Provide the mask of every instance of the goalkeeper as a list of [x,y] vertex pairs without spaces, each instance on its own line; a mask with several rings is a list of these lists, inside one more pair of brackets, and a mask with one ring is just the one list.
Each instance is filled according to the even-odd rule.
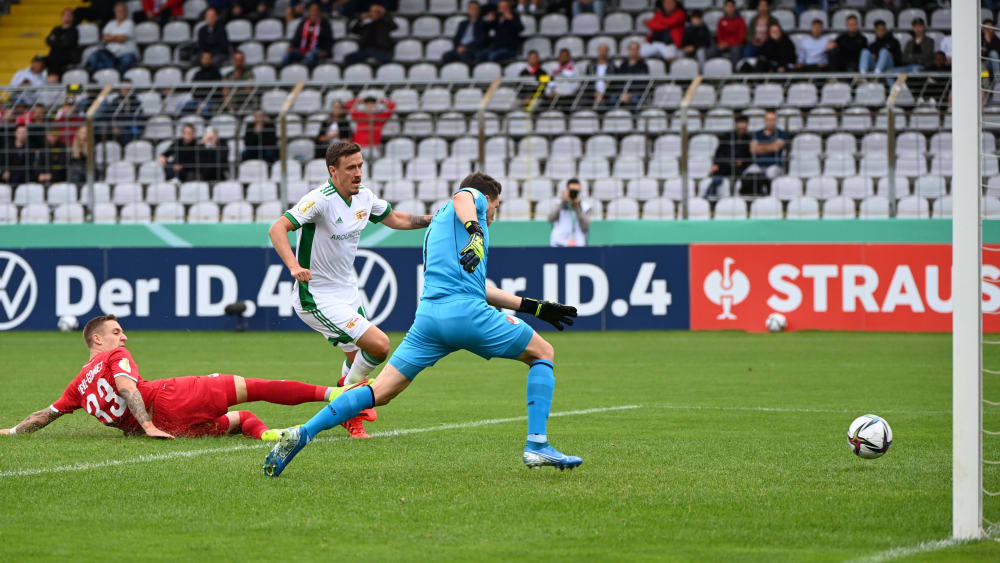
[[366,409],[387,404],[407,387],[418,373],[452,352],[464,348],[486,359],[497,357],[521,360],[529,366],[527,386],[528,433],[522,459],[529,467],[552,466],[562,469],[580,466],[582,458],[562,454],[547,443],[546,428],[554,390],[553,347],[525,323],[494,308],[499,307],[535,315],[561,330],[577,316],[575,307],[517,296],[485,285],[489,242],[488,226],[494,219],[500,202],[501,184],[486,174],[474,173],[464,179],[461,188],[433,218],[424,240],[425,283],[414,322],[378,377],[346,391],[302,426],[282,430],[280,440],[267,456],[264,467],[265,475],[277,477],[297,453],[322,431],[335,427]]

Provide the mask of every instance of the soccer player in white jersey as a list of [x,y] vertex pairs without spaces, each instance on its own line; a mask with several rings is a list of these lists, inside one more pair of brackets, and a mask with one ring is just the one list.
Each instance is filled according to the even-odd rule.
[[[269,231],[274,248],[297,282],[294,297],[294,310],[302,320],[336,346],[340,346],[346,355],[339,384],[348,386],[360,383],[388,356],[390,345],[388,336],[369,321],[362,305],[354,263],[361,233],[368,222],[381,223],[389,228],[401,230],[427,228],[431,215],[416,215],[392,210],[391,205],[361,184],[364,161],[360,146],[354,143],[337,141],[328,147],[325,157],[331,180],[307,194],[273,224]],[[375,420],[376,414],[372,408],[344,424],[352,437],[367,438],[362,420]],[[287,232],[299,230],[296,254],[290,247]]]

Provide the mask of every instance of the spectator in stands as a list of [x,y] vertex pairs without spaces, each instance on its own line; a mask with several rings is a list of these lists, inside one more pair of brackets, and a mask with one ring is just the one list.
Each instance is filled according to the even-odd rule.
[[859,72],[863,74],[873,71],[879,73],[891,71],[901,63],[902,56],[899,42],[888,30],[886,24],[883,20],[879,20],[875,22],[876,39],[865,49],[861,53],[858,65]]
[[204,25],[198,30],[197,41],[197,47],[200,52],[210,52],[213,56],[216,64],[222,64],[229,58],[231,50],[231,46],[225,26],[219,20],[219,12],[214,8],[210,7],[205,10],[204,17]]
[[528,54],[526,66],[520,71],[519,76],[526,77],[534,77],[537,81],[542,76],[548,76],[548,74],[541,66],[541,61],[538,51],[534,50],[530,50]]
[[[221,91],[216,87],[203,87],[192,90],[192,100],[185,105],[185,110],[194,111],[200,107],[203,115],[207,118],[211,117],[212,109],[219,99]],[[203,51],[200,57],[200,67],[191,78],[192,82],[218,82],[222,81],[221,73],[214,63],[214,55],[208,51]]]
[[61,141],[59,130],[51,129],[46,132],[44,145],[36,150],[34,156],[33,174],[37,175],[31,180],[46,184],[66,181],[68,175],[69,161],[70,154],[67,148]]
[[340,100],[336,100],[331,108],[330,114],[322,123],[315,141],[315,159],[325,159],[326,151],[328,147],[332,142],[340,140],[351,140],[353,136],[351,122],[348,116],[346,108]]
[[[712,48],[712,40],[711,33],[707,25],[704,23],[702,11],[697,9],[691,10],[689,20],[685,28],[681,45],[681,54],[686,57],[691,58],[695,58],[699,62],[699,67],[703,67],[707,56]],[[715,54],[714,49],[711,54]]]
[[780,175],[784,172],[784,166],[787,144],[789,137],[787,132],[777,127],[777,114],[773,111],[768,111],[765,115],[765,124],[763,129],[755,133],[750,144],[750,151],[753,156],[753,168],[745,169],[745,173],[752,171],[765,173],[768,178],[773,178]]
[[10,86],[44,86],[47,82],[46,59],[40,55],[35,55],[32,59],[30,66],[17,71],[12,78],[10,82]]
[[[592,72],[595,76],[602,77],[611,74],[615,74],[616,70],[613,63],[609,60],[609,48],[607,44],[602,43],[597,46],[597,58],[594,64]],[[608,83],[602,80],[597,80],[594,84],[594,106],[600,106],[604,100],[605,94],[608,90]]]
[[728,55],[735,69],[735,67],[741,58],[747,32],[747,24],[738,11],[734,0],[727,0],[724,4],[724,15],[718,22],[716,36],[718,52]]
[[35,100],[47,107],[51,107],[55,105],[64,98],[66,92],[61,90],[61,76],[57,73],[47,69],[46,80],[46,89],[40,91],[36,91]]
[[241,155],[241,160],[263,159],[270,164],[278,160],[279,154],[276,134],[274,126],[270,123],[267,114],[261,110],[257,110],[254,114],[253,126],[247,128],[244,137],[244,149]]
[[546,90],[546,94],[551,98],[556,98],[562,96],[569,96],[577,91],[579,84],[563,80],[561,82],[560,78],[575,76],[575,64],[570,53],[569,49],[561,48],[558,54],[557,64],[552,73],[553,81]]
[[90,55],[86,65],[91,72],[106,68],[117,68],[122,73],[133,67],[138,61],[138,52],[134,37],[134,23],[127,18],[127,10],[125,2],[117,2],[114,8],[115,19],[105,24],[102,34],[103,47]]
[[60,132],[62,143],[67,146],[71,146],[74,138],[79,128],[84,125],[85,119],[81,112],[77,110],[76,102],[76,98],[72,96],[66,96],[62,105],[53,118],[52,121],[56,123]]
[[860,32],[858,18],[852,14],[845,19],[846,31],[837,36],[835,40],[829,42],[827,46],[831,70],[853,72],[858,70],[858,63],[862,53],[868,45],[868,39]]
[[735,118],[735,129],[726,135],[721,136],[720,143],[715,151],[711,174],[711,180],[704,196],[709,199],[718,198],[718,188],[725,178],[734,178],[740,176],[751,165],[753,158],[750,149],[752,138],[748,131],[748,118],[742,114]]
[[72,138],[70,146],[70,156],[68,172],[68,181],[79,184],[86,181],[86,159],[88,151],[88,127],[84,124],[76,130]]
[[757,5],[757,14],[750,21],[747,28],[747,33],[749,40],[743,51],[743,57],[754,57],[758,55],[761,48],[768,38],[770,26],[779,23],[771,14],[768,0],[760,0]]
[[460,61],[469,64],[474,63],[478,52],[486,47],[489,41],[489,33],[486,21],[480,17],[480,5],[477,1],[473,0],[467,4],[467,18],[459,23],[453,39],[453,49],[445,53],[441,59],[446,63]]
[[390,34],[398,27],[392,17],[388,16],[385,7],[380,4],[372,4],[368,11],[362,15],[361,19],[352,25],[351,32],[359,36],[359,51],[346,55],[344,60],[346,65],[362,62],[368,59],[374,59],[380,63],[387,63],[392,61],[395,42]]
[[811,23],[810,33],[809,37],[804,38],[798,42],[798,60],[795,66],[796,70],[811,72],[823,71],[827,70],[828,64],[829,41],[823,37],[823,22],[819,19],[814,19]]
[[585,12],[591,12],[595,14],[599,20],[603,21],[605,10],[605,0],[573,0],[572,5],[572,14],[574,17]]
[[[223,78],[227,81],[253,82],[254,78],[254,71],[245,65],[245,55],[240,51],[234,51],[232,59],[233,67]],[[242,108],[252,96],[253,87],[251,86],[232,89],[228,87],[223,88],[223,95],[224,99],[228,100],[229,107],[238,110]]]
[[145,119],[140,101],[132,93],[131,83],[127,80],[122,82],[118,93],[109,95],[99,109],[96,117],[99,123],[96,133],[100,140],[114,140],[123,146],[132,140],[141,136]]
[[334,41],[332,27],[327,19],[321,15],[319,4],[315,2],[309,5],[307,18],[302,19],[291,38],[291,43],[281,64],[286,65],[302,61],[311,69],[318,65],[320,60],[329,58]]
[[8,144],[3,165],[0,174],[0,181],[10,184],[18,184],[27,182],[31,171],[33,151],[29,141],[28,127],[24,124],[16,126],[13,142]]
[[495,11],[489,12],[485,17],[489,29],[493,34],[493,38],[489,48],[481,50],[476,57],[477,62],[489,61],[498,62],[504,62],[516,56],[521,47],[521,34],[524,28],[519,15],[514,12],[512,0],[500,0]]
[[586,246],[590,223],[590,214],[592,207],[590,202],[582,200],[582,187],[579,179],[573,178],[567,181],[566,187],[560,195],[559,203],[552,209],[547,218],[553,226],[550,237],[550,245],[554,247],[578,247]]
[[926,35],[926,27],[923,18],[915,18],[912,23],[914,38],[907,44],[902,53],[902,66],[899,70],[903,72],[918,72],[933,64],[936,51],[934,39]]
[[758,54],[756,68],[758,72],[785,72],[794,68],[797,58],[795,45],[784,32],[779,24],[775,23],[770,26],[768,40],[762,45]]
[[46,60],[46,67],[49,73],[60,74],[68,67],[78,64],[80,60],[79,34],[74,22],[72,9],[67,8],[62,11],[62,22],[60,26],[54,27],[46,38],[46,44],[51,48]]
[[363,147],[374,147],[381,144],[381,134],[386,122],[390,119],[395,108],[395,103],[391,99],[377,100],[373,97],[368,97],[363,100],[353,99],[348,101],[345,105],[355,123],[355,131],[353,141]]
[[198,169],[199,147],[194,125],[187,123],[182,127],[182,137],[174,141],[163,154],[159,156],[158,161],[163,168],[167,179],[177,179],[182,182],[196,180],[198,176]]
[[162,26],[169,22],[171,18],[180,18],[184,16],[183,0],[142,0],[142,10],[133,13],[133,20],[137,23],[141,23],[147,21],[153,21]]
[[941,51],[945,54],[947,61],[950,65],[952,61],[953,44],[951,35],[948,35],[943,38],[939,47]]
[[[1000,62],[996,61],[1000,58],[1000,38],[998,38],[993,27],[995,25],[992,19],[983,20],[982,24],[981,55],[987,63],[993,79],[1000,77]],[[949,50],[951,46],[949,41]]]
[[[628,44],[628,54],[627,59],[621,62],[617,67],[615,73],[621,75],[649,75],[649,69],[647,63],[640,55],[640,47],[638,42],[633,41]],[[641,97],[646,87],[646,83],[639,81],[633,81],[626,87],[626,82],[620,82],[616,91],[623,89],[612,102],[614,105],[618,100],[623,104],[634,104],[637,108],[641,101]]]
[[270,17],[272,6],[271,0],[235,0],[231,8],[231,14],[233,18],[243,18],[255,23],[263,19]]
[[198,157],[198,175],[201,180],[211,182],[223,180],[228,176],[228,148],[224,143],[220,143],[218,132],[214,127],[210,126],[205,129],[199,148]]
[[[101,25],[114,18],[113,8],[116,1],[113,0],[90,0],[90,7],[79,7],[74,10],[74,22],[78,24],[82,21],[86,21],[95,22]],[[89,0],[85,0],[85,3]]]
[[645,57],[659,56],[667,61],[674,61],[678,56],[678,50],[681,46],[687,17],[684,8],[675,0],[662,0],[660,6],[655,12],[653,17],[642,22],[650,31],[646,38],[646,43],[642,46],[641,55]]

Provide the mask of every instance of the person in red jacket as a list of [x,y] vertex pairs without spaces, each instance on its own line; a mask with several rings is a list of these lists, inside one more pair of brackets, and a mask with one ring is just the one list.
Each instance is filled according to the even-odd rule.
[[142,11],[133,13],[133,20],[137,23],[141,23],[145,21],[154,21],[162,25],[166,24],[173,17],[179,18],[183,16],[183,0],[142,0]]
[[355,123],[355,131],[353,141],[363,147],[377,146],[381,144],[381,134],[386,122],[391,118],[395,107],[395,102],[386,98],[380,102],[373,97],[367,97],[362,100],[354,99],[347,101],[346,107]]
[[650,30],[647,41],[642,47],[641,53],[643,57],[659,56],[668,61],[674,61],[678,56],[678,50],[681,46],[687,17],[684,9],[677,0],[662,0],[661,5],[652,18],[647,19],[644,23]]
[[741,57],[744,44],[746,40],[747,24],[736,8],[735,0],[726,0],[724,4],[724,16],[718,21],[716,38],[719,52],[724,55],[728,55],[735,67]]

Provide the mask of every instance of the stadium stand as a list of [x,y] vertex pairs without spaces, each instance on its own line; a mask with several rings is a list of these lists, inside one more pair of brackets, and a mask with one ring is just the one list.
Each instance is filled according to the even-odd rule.
[[[335,137],[359,140],[369,163],[367,185],[402,209],[432,211],[467,172],[480,167],[505,183],[504,218],[541,219],[568,178],[578,177],[602,218],[678,219],[714,219],[837,217],[945,217],[950,209],[950,80],[944,59],[919,70],[901,67],[878,75],[811,67],[802,72],[773,74],[746,72],[756,58],[711,53],[668,61],[629,52],[646,44],[645,23],[655,12],[649,1],[622,1],[606,14],[521,13],[521,49],[480,58],[448,58],[466,15],[465,2],[404,0],[392,15],[393,60],[344,63],[360,46],[346,17],[326,15],[335,36],[332,51],[315,66],[281,63],[290,50],[311,48],[295,35],[300,20],[286,17],[286,3],[275,3],[271,16],[252,21],[229,17],[224,26],[233,55],[218,69],[197,63],[205,3],[188,0],[182,18],[135,25],[139,64],[130,69],[70,67],[50,86],[6,88],[1,103],[0,222],[146,221],[233,222],[263,221],[327,177],[322,147]],[[824,23],[819,39],[837,39],[857,16],[861,36],[875,41],[875,22],[884,21],[904,52],[921,35],[945,50],[950,31],[947,8],[890,10],[848,0],[828,11],[809,9],[796,15],[796,1],[774,1],[771,11],[801,55],[814,19]],[[995,138],[987,133],[983,148],[989,210],[1000,191]],[[99,49],[100,22],[76,24],[84,63]],[[723,2],[687,2],[689,13],[700,7],[714,41]],[[542,58],[538,69],[525,62],[532,49]],[[780,138],[781,149],[750,154]],[[742,11],[744,23],[759,13]],[[733,133],[745,118],[746,133]]]

